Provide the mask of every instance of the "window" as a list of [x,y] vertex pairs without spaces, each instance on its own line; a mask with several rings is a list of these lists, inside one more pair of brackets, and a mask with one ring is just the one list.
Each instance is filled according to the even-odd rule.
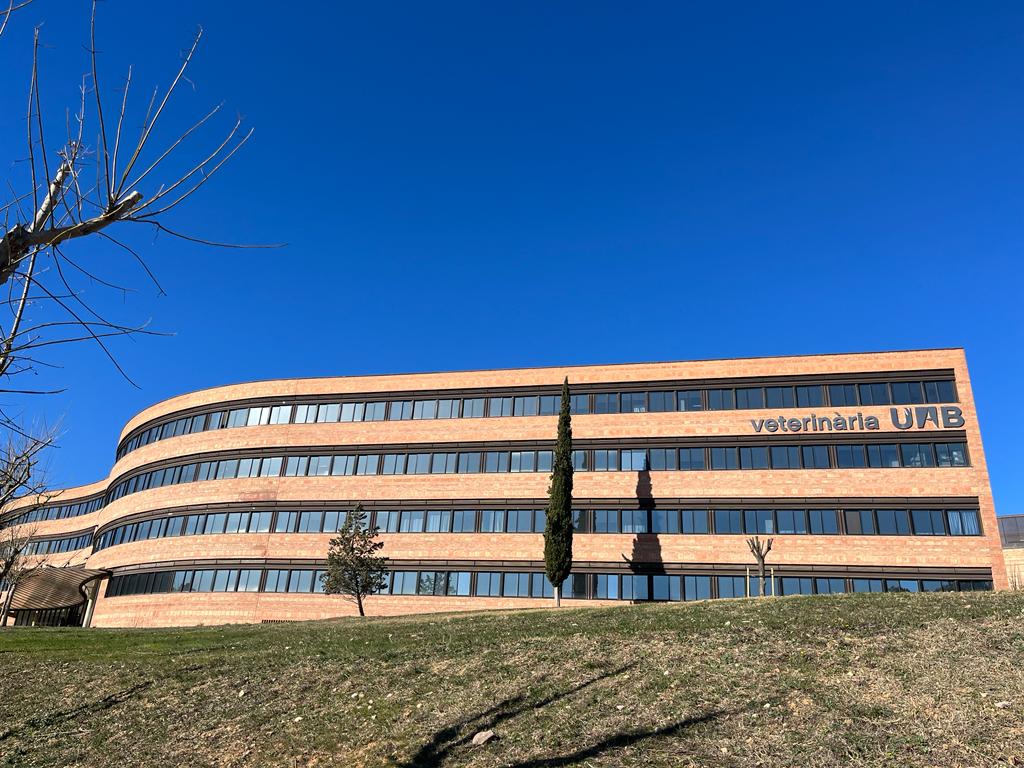
[[679,451],[679,470],[704,470],[705,466],[705,456],[704,449],[700,448],[681,448]]
[[431,420],[437,417],[437,400],[419,400],[413,402],[413,413],[412,418],[415,420]]
[[509,468],[509,452],[487,452],[484,454],[485,460],[485,466],[484,471],[488,473],[504,472],[508,472]]
[[553,451],[547,450],[537,451],[537,456],[536,471],[541,472],[549,472],[552,470],[553,456]]
[[343,403],[341,406],[339,421],[344,422],[353,422],[362,421],[365,408],[364,404],[360,403]]
[[648,393],[648,407],[651,412],[668,412],[676,410],[675,406],[676,394],[670,391],[661,391],[657,392],[652,392]]
[[682,510],[680,514],[681,516],[681,529],[683,534],[707,534],[709,531],[707,510]]
[[772,510],[745,510],[744,514],[745,522],[745,533],[770,534],[774,533],[774,519]]
[[356,457],[349,455],[341,455],[333,457],[333,467],[331,464],[332,457],[328,456],[320,457],[311,457],[309,475],[327,475],[326,469],[330,466],[330,474],[334,476],[347,476],[355,474],[356,461]]
[[356,470],[356,475],[376,475],[378,471],[380,456],[375,454],[363,455],[357,457]]
[[798,469],[801,467],[799,446],[771,446],[770,450],[771,464],[773,469]]
[[813,446],[802,446],[801,451],[804,469],[809,469],[816,468],[821,469],[830,467],[828,447],[823,445],[817,445]]
[[882,592],[883,590],[882,580],[878,579],[852,579],[853,592]]
[[450,572],[447,576],[447,594],[457,596],[468,596],[470,592],[471,573],[467,572]]
[[503,576],[503,596],[510,597],[529,597],[529,578],[530,574],[524,573],[505,573]]
[[534,514],[532,510],[508,510],[506,518],[506,531],[512,533],[529,533],[533,531]]
[[731,410],[735,408],[735,398],[733,389],[707,389],[708,405],[708,410]]
[[808,530],[806,514],[804,510],[778,510],[775,512],[777,525],[777,533],[782,534],[806,534]]
[[336,511],[325,511],[323,514],[323,522],[322,531],[326,533],[334,533],[338,532],[348,513],[343,514]]
[[377,421],[384,421],[387,402],[370,402],[365,404],[363,420],[368,422]]
[[718,598],[739,598],[746,597],[746,586],[744,577],[738,576],[721,576],[717,578],[718,594]]
[[535,416],[539,414],[539,396],[530,396],[522,397],[514,397],[513,411],[513,415],[518,416]]
[[600,599],[618,599],[619,595],[618,586],[619,588],[618,576],[611,574],[597,574],[596,579],[595,598]]
[[436,572],[420,572],[417,579],[416,593],[420,595],[432,595],[437,594],[436,590],[438,586],[438,576],[441,576],[440,584],[443,593],[444,580],[443,578],[444,574],[440,574]]
[[867,445],[868,461],[868,466],[875,468],[887,468],[900,467],[899,453],[896,445],[890,444]]
[[266,578],[264,588],[265,592],[287,592],[288,571],[279,569],[268,569],[266,573]]
[[402,511],[399,529],[400,532],[422,532],[424,528],[425,511],[415,510],[413,511]]
[[321,532],[323,523],[323,513],[320,511],[308,511],[299,513],[298,531],[308,533],[317,533]]
[[848,406],[855,406],[859,404],[855,385],[851,384],[833,384],[828,386],[830,404],[835,407]]
[[484,573],[478,573],[476,577],[476,585],[475,594],[478,596],[494,596],[496,597],[501,595],[501,573],[486,572]]
[[642,601],[649,599],[648,584],[648,576],[644,575],[623,575],[621,578],[621,599],[625,600]]
[[948,510],[947,514],[949,534],[956,536],[970,536],[981,535],[980,526],[978,514],[977,510]]
[[915,381],[913,382],[895,382],[891,383],[892,401],[893,404],[919,404],[924,402],[924,396],[921,382]]
[[390,403],[390,409],[388,415],[388,420],[408,420],[412,418],[413,405],[411,401],[395,401]]
[[968,466],[965,443],[936,443],[934,447],[936,454],[936,465],[940,467],[955,467]]
[[652,578],[652,592],[654,601],[679,601],[681,598],[681,576],[655,575]]
[[862,468],[867,466],[867,459],[864,445],[854,444],[846,445],[840,444],[836,446],[837,467],[842,468]]
[[621,524],[623,533],[648,533],[647,510],[623,510],[621,513]]
[[753,447],[742,447],[739,449],[740,457],[740,467],[743,469],[768,469],[768,447],[755,446]]
[[418,586],[418,576],[417,572],[411,571],[395,571],[393,575],[391,589],[391,594],[398,595],[410,595],[415,594]]
[[381,473],[385,475],[397,475],[404,474],[405,468],[406,458],[404,454],[385,454],[383,457]]
[[279,511],[275,522],[274,533],[290,533],[295,531],[298,521],[298,512],[287,512]]
[[453,519],[452,532],[471,532],[475,531],[476,513],[474,510],[462,510],[453,512]]
[[316,421],[320,423],[334,423],[339,420],[341,407],[340,404],[322,404],[318,406]]
[[618,393],[602,393],[594,395],[594,414],[600,414],[619,413]]
[[914,533],[917,535],[926,535],[945,536],[946,532],[943,512],[939,510],[912,510],[911,514],[913,522]]
[[791,577],[783,577],[781,580],[781,594],[786,595],[792,595],[799,594],[808,595],[813,594],[813,583],[811,578]]
[[536,452],[532,451],[512,451],[510,457],[510,471],[515,473],[522,472],[531,472],[535,471],[536,457]]
[[619,510],[594,510],[594,533],[616,533],[620,532],[619,519]]
[[680,518],[678,510],[658,510],[656,509],[651,511],[651,532],[656,533],[680,533]]
[[673,471],[678,468],[677,457],[677,450],[673,448],[653,448],[649,450],[650,458],[650,469],[656,471],[662,471],[666,470]]
[[492,417],[505,416],[512,416],[512,411],[513,399],[510,397],[491,397],[488,402],[489,407],[488,411],[488,415]]
[[456,399],[442,399],[438,401],[437,412],[437,418],[442,419],[450,419],[459,417],[459,407],[460,401]]
[[503,532],[505,529],[505,510],[483,510],[481,513],[481,532]]
[[575,471],[588,471],[590,467],[589,460],[589,455],[587,451],[583,450],[574,450],[572,455],[573,467]]
[[480,418],[484,416],[484,398],[469,398],[462,401],[462,418]]
[[798,407],[815,407],[824,405],[824,388],[820,385],[814,385],[810,386],[798,386],[795,388],[796,392],[796,402]]
[[701,394],[700,390],[684,390],[677,392],[677,410],[682,411],[699,411],[703,410]]
[[910,518],[906,510],[898,509],[880,509],[876,511],[876,516],[878,527],[878,533],[881,535],[910,535]]
[[885,383],[858,384],[858,389],[861,405],[890,405],[889,386]]
[[887,580],[885,582],[885,587],[887,592],[919,592],[919,587],[917,580]]
[[768,408],[786,408],[796,406],[796,398],[792,387],[784,386],[786,387],[765,387],[765,401]]
[[926,403],[949,403],[958,402],[954,382],[950,380],[943,381],[925,382],[924,386]]
[[739,534],[743,533],[742,517],[740,510],[726,510],[720,509],[714,511],[715,531],[716,534]]
[[736,448],[714,447],[711,450],[711,468],[714,470],[734,470],[738,468],[738,453]]
[[900,449],[902,461],[904,467],[918,467],[922,468],[935,466],[931,445],[925,444],[904,443],[900,445]]
[[398,531],[400,513],[397,511],[377,511],[375,514],[375,525],[380,531],[387,532],[394,532]]
[[430,453],[412,453],[407,455],[406,460],[406,470],[405,474],[409,475],[420,474],[429,474],[432,456]]
[[634,393],[621,393],[620,400],[620,412],[625,413],[642,413],[647,412],[647,394],[642,392]]
[[288,589],[289,592],[300,592],[307,593],[312,592],[314,571],[312,570],[296,570],[291,571]]
[[815,592],[818,594],[845,593],[845,580],[841,578],[815,578],[814,582]]
[[623,471],[644,471],[649,469],[647,461],[647,452],[643,449],[624,449],[620,451],[620,469]]
[[457,464],[457,453],[436,453],[432,455],[431,474],[446,474],[455,473]]
[[540,397],[540,408],[539,413],[543,416],[557,415],[560,411],[561,401],[561,397],[554,395],[545,395]]
[[863,534],[868,535],[876,533],[874,517],[872,510],[845,510],[844,514],[846,526],[846,531],[848,534],[857,535]]
[[306,475],[309,461],[309,457],[288,457],[286,462],[285,475],[290,477]]
[[479,473],[481,468],[481,452],[469,452],[459,454],[458,463],[458,473],[462,474]]
[[594,462],[593,471],[617,471],[619,467],[619,452],[616,450],[606,450],[598,449],[593,452],[594,456]]
[[702,600],[710,599],[711,595],[711,576],[686,576],[683,578],[684,586],[683,600],[687,601]]
[[739,388],[735,390],[735,404],[737,409],[759,409],[764,408],[765,404],[764,390],[759,387],[755,388]]
[[243,569],[238,572],[237,591],[242,592],[255,592],[259,590],[259,584],[261,575],[261,571],[256,569]]
[[584,414],[590,414],[590,395],[571,395],[570,410],[573,415]]

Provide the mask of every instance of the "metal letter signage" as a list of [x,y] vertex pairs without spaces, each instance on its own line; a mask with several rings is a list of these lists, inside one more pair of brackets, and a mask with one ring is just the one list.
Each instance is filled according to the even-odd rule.
[[[875,431],[881,428],[877,417],[859,412],[850,416],[844,416],[836,411],[833,416],[812,414],[804,417],[792,417],[781,415],[777,417],[764,419],[752,419],[750,423],[755,433],[857,431]],[[900,431],[915,428],[924,430],[930,425],[939,428],[951,429],[964,427],[965,423],[960,406],[944,406],[940,409],[936,406],[917,406],[913,407],[890,408],[891,425]]]

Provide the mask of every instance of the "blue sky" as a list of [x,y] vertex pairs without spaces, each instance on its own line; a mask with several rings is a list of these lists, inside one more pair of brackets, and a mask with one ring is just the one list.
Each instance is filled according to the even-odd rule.
[[[69,387],[65,395],[25,403],[26,412],[60,423],[63,435],[50,472],[58,485],[105,477],[122,423],[151,402],[192,389],[255,378],[966,346],[999,513],[1024,512],[1016,385],[1022,379],[1020,301],[1024,158],[1024,7],[1013,3],[736,4],[472,3],[135,3],[107,0],[100,7],[101,74],[110,89],[131,63],[139,94],[168,80],[197,23],[207,32],[170,128],[222,100],[257,130],[249,147],[171,221],[188,233],[219,240],[289,243],[280,250],[212,250],[144,233],[132,235],[168,294],[160,297],[122,255],[92,242],[69,252],[139,289],[125,299],[88,287],[95,301],[121,320],[146,320],[172,337],[141,337],[115,345],[118,357],[140,388],[127,384],[95,349],[82,344],[61,352],[62,369],[39,377]],[[39,0],[14,21],[0,44],[0,70],[16,85],[0,94],[0,138],[7,158],[22,158],[31,25],[43,20],[44,111],[59,125],[86,65],[87,9],[71,14],[56,0]]]

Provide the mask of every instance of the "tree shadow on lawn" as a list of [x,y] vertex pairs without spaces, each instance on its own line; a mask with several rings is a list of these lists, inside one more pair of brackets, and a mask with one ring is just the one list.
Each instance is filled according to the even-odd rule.
[[[630,664],[603,673],[566,689],[534,701],[522,694],[508,698],[485,710],[434,732],[427,743],[420,747],[408,760],[397,763],[403,768],[440,768],[458,750],[470,743],[476,732],[494,729],[503,722],[531,710],[539,709],[577,693],[599,682],[622,674],[636,665]],[[609,750],[622,748],[649,738],[677,735],[691,727],[714,720],[730,712],[712,711],[659,728],[618,733],[587,747],[567,755],[536,759],[514,764],[511,768],[556,768],[594,757]]]
[[28,719],[22,723],[0,733],[0,741],[4,741],[31,729],[37,729],[52,726],[71,721],[81,716],[107,710],[132,698],[137,694],[151,687],[155,681],[148,680],[104,697],[94,702],[86,703],[70,709]]

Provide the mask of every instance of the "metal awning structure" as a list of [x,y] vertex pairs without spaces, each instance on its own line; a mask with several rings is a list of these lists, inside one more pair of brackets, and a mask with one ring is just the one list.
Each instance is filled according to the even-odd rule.
[[74,607],[85,603],[87,598],[83,588],[90,581],[104,577],[108,572],[103,570],[89,569],[80,566],[68,567],[45,566],[27,576],[16,585],[9,607],[9,611],[24,610],[44,610]]

